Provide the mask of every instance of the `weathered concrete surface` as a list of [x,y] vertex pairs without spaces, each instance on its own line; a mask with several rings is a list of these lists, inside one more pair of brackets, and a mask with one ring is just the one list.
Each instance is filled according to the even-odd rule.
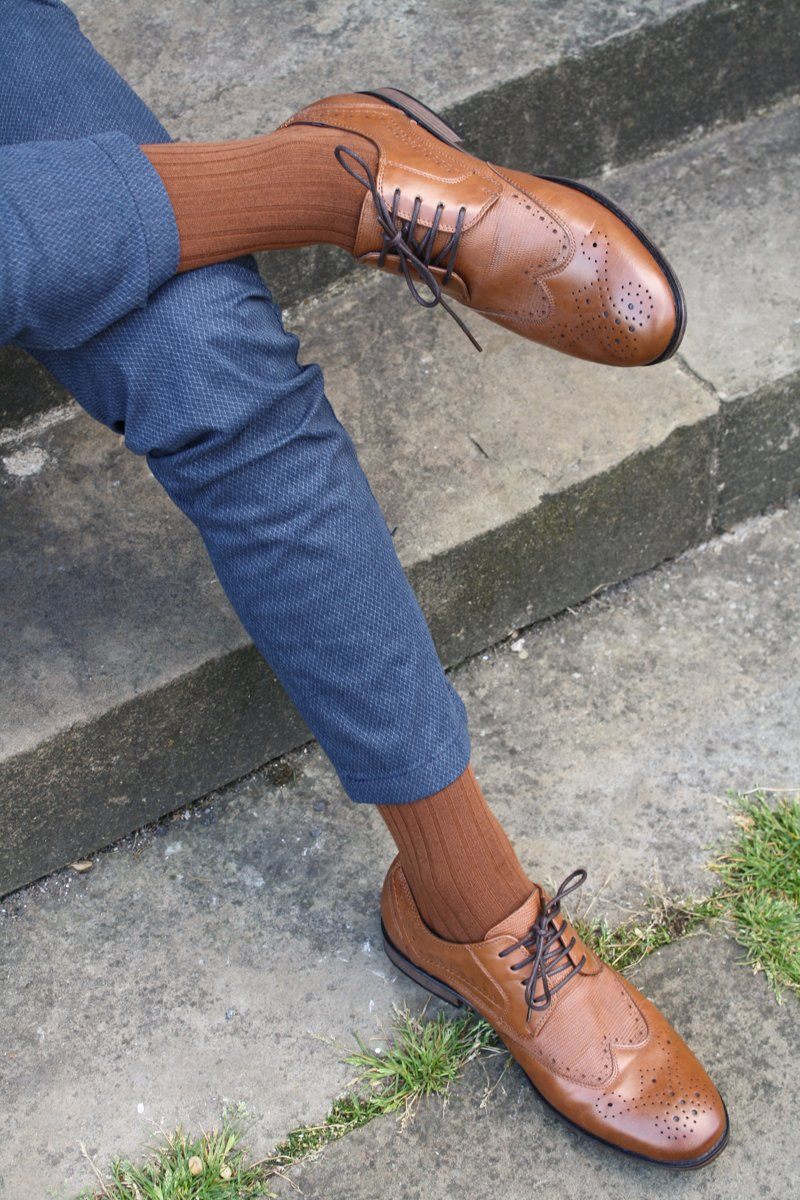
[[[323,364],[330,397],[355,441],[447,664],[457,662],[508,632],[584,598],[600,585],[635,574],[703,539],[709,530],[784,497],[800,485],[800,416],[793,382],[800,358],[794,335],[798,283],[792,257],[772,231],[796,228],[800,123],[791,102],[743,127],[717,131],[644,166],[617,171],[602,182],[654,230],[687,283],[691,328],[681,360],[640,372],[611,371],[555,355],[475,318],[486,352],[478,357],[445,315],[425,313],[408,301],[394,279],[369,276],[298,307],[286,320],[302,336],[303,357]],[[16,886],[295,746],[308,736],[231,614],[193,532],[113,437],[79,417],[37,433],[6,435],[0,450],[4,594],[0,639],[10,685],[0,703],[4,763],[0,767],[0,812],[13,814],[14,837],[0,854],[0,891]],[[715,216],[722,195],[731,231]],[[708,280],[724,284],[726,308]],[[731,329],[730,366],[721,329]],[[759,240],[758,220],[771,235]]]
[[[704,869],[709,834],[725,828],[727,819],[718,801],[729,788],[770,787],[791,789],[800,783],[800,682],[795,678],[800,651],[796,630],[800,601],[789,593],[800,568],[795,559],[800,526],[800,505],[795,501],[789,510],[755,520],[660,569],[615,589],[566,615],[532,627],[525,636],[526,659],[505,649],[476,657],[453,674],[456,686],[468,696],[475,759],[525,858],[555,882],[576,862],[591,861],[595,885],[603,884],[603,905],[624,907],[640,889],[703,893],[709,879]],[[565,840],[571,851],[570,861],[563,860]]]
[[[246,1101],[256,1113],[252,1149],[263,1153],[294,1124],[319,1119],[350,1073],[338,1060],[353,1031],[376,1038],[394,1003],[423,1004],[423,995],[392,970],[380,952],[377,896],[392,846],[375,812],[348,804],[317,748],[264,771],[100,856],[86,877],[65,872],[0,904],[0,1090],[0,1172],[9,1200],[63,1199],[90,1179],[78,1142],[104,1162],[115,1152],[133,1153],[149,1138],[152,1122],[202,1124],[217,1118],[224,1098]],[[794,504],[527,633],[523,648],[502,647],[463,666],[454,677],[470,713],[477,771],[533,874],[555,880],[581,862],[590,870],[592,911],[617,920],[651,888],[702,893],[710,886],[705,849],[727,825],[720,799],[728,788],[795,787],[800,783],[800,646],[795,635],[800,609],[800,504]],[[713,945],[701,965],[699,943],[676,949],[641,975],[648,992],[662,1001],[714,1070],[734,1106],[736,1149],[706,1180],[725,1179],[721,1190],[692,1193],[687,1182],[657,1179],[680,1196],[750,1197],[758,1192],[732,1188],[735,1172],[750,1180],[773,1158],[767,1188],[798,1162],[775,1151],[780,1136],[791,1153],[792,1107],[784,1083],[794,1009],[780,1010],[736,962],[738,953]],[[552,1123],[513,1076],[477,1121],[497,1123],[497,1145],[524,1144],[519,1172],[554,1171],[565,1154],[579,1196],[577,1168],[618,1172],[623,1196],[650,1185],[650,1172],[609,1160]],[[379,1176],[368,1193],[357,1176],[367,1151],[361,1138],[341,1184],[332,1154],[324,1187],[309,1168],[302,1179],[316,1196],[390,1196]],[[468,1130],[462,1156],[476,1141],[466,1099],[440,1128],[443,1147]],[[400,1161],[407,1151],[391,1122],[366,1139]],[[402,1193],[425,1195],[431,1161],[420,1142],[421,1165]],[[475,1179],[474,1196],[489,1195],[478,1159],[461,1159]],[[497,1167],[512,1187],[504,1153]],[[452,1181],[433,1195],[453,1196]]]
[[[539,1194],[581,1200],[589,1196],[627,1200],[743,1200],[784,1200],[796,1191],[800,1160],[794,1115],[800,1099],[800,1084],[796,1068],[797,1001],[779,1007],[762,978],[750,978],[742,969],[738,949],[722,937],[697,936],[663,950],[635,971],[635,983],[661,1005],[702,1059],[726,1098],[731,1117],[732,1137],[721,1158],[700,1172],[672,1173],[637,1163],[568,1129],[534,1094],[521,1070],[514,1066],[501,1078],[503,1059],[471,1067],[447,1107],[433,1101],[421,1106],[417,1118],[403,1129],[392,1119],[364,1128],[288,1175],[306,1200],[386,1200],[402,1194],[403,1200],[450,1200],[463,1195],[472,1200],[526,1200]],[[280,1181],[275,1189],[282,1200],[298,1194],[288,1181]]]
[[[248,770],[308,737],[256,657],[221,591],[195,533],[118,440],[81,415],[2,449],[3,594],[0,635],[7,685],[0,700],[0,824],[16,830],[0,851],[0,892],[21,884]],[[673,364],[646,375],[602,373],[566,359],[556,375],[545,353],[528,357],[510,334],[490,330],[480,380],[451,329],[407,309],[378,370],[372,349],[388,330],[391,280],[377,281],[304,317],[310,350],[326,367],[329,392],[360,446],[370,478],[428,613],[442,653],[449,663],[496,640],[515,625],[581,598],[599,584],[640,571],[705,536],[707,513],[703,436],[688,445],[679,427],[701,425],[714,410],[708,392]],[[358,331],[346,357],[340,347],[350,321]]]
[[418,95],[437,109],[451,104],[635,30],[656,27],[666,19],[704,6],[697,0],[637,0],[623,7],[606,0],[590,5],[580,0],[567,0],[545,15],[536,7],[509,6],[494,0],[479,0],[467,10],[455,0],[429,0],[397,6],[382,0],[358,0],[328,4],[275,0],[267,6],[257,0],[231,0],[223,13],[213,5],[174,0],[156,10],[147,0],[78,0],[72,5],[84,31],[177,136],[185,138],[246,136],[267,130],[319,95],[393,84]]
[[800,108],[792,102],[769,118],[717,133],[660,158],[605,176],[601,185],[640,214],[645,227],[666,244],[689,301],[689,321],[681,355],[698,377],[710,383],[720,397],[719,459],[714,478],[719,497],[717,520],[724,527],[796,490],[800,481],[800,282],[792,265],[800,235],[800,210],[796,202],[800,181]]
[[[355,0],[331,4],[233,0],[222,13],[215,5],[173,0],[157,9],[146,0],[75,0],[73,6],[86,33],[177,136],[187,139],[246,136],[267,130],[319,95],[392,84],[417,95],[436,110],[457,111],[482,142],[540,149],[552,163],[555,143],[573,139],[582,159],[580,170],[593,170],[619,149],[629,159],[699,125],[725,116],[737,119],[800,82],[796,59],[799,11],[793,0],[772,0],[746,7],[724,0],[636,0],[623,6],[610,1],[567,0],[554,6],[504,4],[501,0],[478,0],[467,9],[456,0],[429,0],[397,6],[382,0]],[[546,116],[548,132],[536,127]]]

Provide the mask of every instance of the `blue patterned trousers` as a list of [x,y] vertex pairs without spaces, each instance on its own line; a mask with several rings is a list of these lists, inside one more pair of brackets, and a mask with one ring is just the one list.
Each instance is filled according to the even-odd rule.
[[138,145],[170,140],[157,119],[83,36],[71,11],[58,0],[0,0],[0,342],[21,345],[43,363],[92,416],[120,434],[199,530],[223,587],[243,624],[334,764],[345,789],[355,802],[403,803],[431,794],[455,779],[468,764],[469,744],[464,707],[444,674],[421,611],[395,554],[390,532],[357,460],[352,442],[330,408],[318,366],[298,366],[296,339],[285,331],[278,311],[250,258],[174,276],[178,257],[177,227],[163,186]]

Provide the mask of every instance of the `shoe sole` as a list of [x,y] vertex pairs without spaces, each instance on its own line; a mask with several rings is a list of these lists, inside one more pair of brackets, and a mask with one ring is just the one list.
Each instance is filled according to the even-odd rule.
[[[728,1114],[723,1102],[726,1119],[725,1131],[715,1146],[698,1158],[682,1162],[673,1162],[661,1160],[624,1148],[576,1124],[549,1101],[526,1074],[526,1079],[540,1100],[566,1124],[575,1131],[632,1158],[653,1165],[674,1170],[695,1170],[707,1165],[721,1154],[728,1142],[730,1127]],[[403,955],[391,940],[382,921],[381,922],[384,950],[391,962],[403,973],[427,991],[456,1007],[466,1008],[487,1019],[478,1009],[448,985],[425,971]]]
[[[564,177],[542,175],[537,177],[578,191],[593,199],[617,218],[631,231],[654,259],[666,278],[672,294],[676,315],[673,333],[665,350],[655,359],[645,365],[656,365],[667,360],[675,354],[684,336],[687,314],[686,303],[682,288],[669,262],[643,229],[610,199],[589,186]],[[382,88],[359,93],[373,96],[399,109],[438,139],[463,152],[463,140],[445,120],[414,97],[397,88]]]

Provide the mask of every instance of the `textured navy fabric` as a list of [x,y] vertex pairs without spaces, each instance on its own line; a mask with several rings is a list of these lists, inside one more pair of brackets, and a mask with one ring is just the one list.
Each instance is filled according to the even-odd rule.
[[137,145],[126,134],[112,132],[70,141],[44,141],[0,147],[0,345],[13,341],[29,350],[74,348],[134,309],[146,306],[150,293],[176,273],[180,245],[173,213],[164,185]]
[[[144,455],[160,483],[201,532],[215,569],[241,620],[332,760],[348,794],[356,801],[402,804],[443,788],[464,770],[470,755],[464,707],[443,672],[427,627],[396,554],[383,516],[359,465],[354,448],[325,396],[319,367],[297,365],[298,340],[284,330],[279,313],[250,259],[194,271],[157,284],[176,252],[172,216],[166,213],[157,175],[142,181],[143,159],[136,145],[169,139],[152,114],[83,37],[70,10],[56,0],[0,0],[0,144],[4,144],[0,196],[6,195],[17,152],[23,162],[33,140],[47,140],[37,179],[45,197],[16,193],[11,230],[55,207],[78,154],[105,200],[86,217],[90,224],[130,225],[126,230],[104,228],[97,245],[116,245],[114,265],[98,260],[93,271],[70,272],[70,258],[82,250],[64,244],[49,258],[54,231],[21,242],[39,261],[23,261],[15,296],[38,295],[37,272],[68,269],[54,281],[71,313],[36,325],[45,312],[10,315],[18,336],[96,418],[122,434],[131,451]],[[101,279],[107,282],[108,326],[75,346],[70,343],[84,320],[90,329],[102,312]],[[108,221],[106,198],[117,185],[118,208]],[[127,287],[131,305],[125,316],[116,311]],[[110,143],[109,166],[93,155]],[[19,242],[0,253],[9,262]],[[142,308],[142,288],[155,288]],[[11,236],[3,224],[0,242]]]

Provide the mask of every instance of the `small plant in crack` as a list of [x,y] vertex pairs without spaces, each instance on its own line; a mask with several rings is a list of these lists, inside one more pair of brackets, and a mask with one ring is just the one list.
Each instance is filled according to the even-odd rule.
[[422,1098],[433,1095],[446,1096],[466,1065],[486,1052],[500,1049],[499,1039],[487,1022],[474,1015],[452,1018],[441,1012],[430,1018],[403,1009],[396,1012],[392,1036],[386,1049],[371,1050],[358,1038],[359,1049],[346,1057],[345,1061],[359,1070],[354,1085],[366,1089],[371,1102],[382,1112],[401,1112],[406,1115],[411,1113]]
[[98,1181],[98,1188],[81,1193],[77,1200],[254,1200],[275,1195],[267,1189],[267,1175],[261,1164],[249,1162],[243,1143],[244,1126],[242,1109],[224,1113],[221,1126],[198,1136],[189,1136],[180,1128],[163,1136],[140,1166],[127,1159],[115,1159],[106,1178],[89,1159]]
[[657,950],[696,930],[705,922],[715,915],[715,906],[711,900],[691,901],[680,901],[662,898],[654,898],[646,903],[645,911],[628,921],[614,927],[604,920],[593,922],[577,919],[574,925],[580,936],[606,964],[623,973],[633,968]]
[[703,899],[651,899],[643,914],[612,928],[607,922],[575,921],[577,930],[603,960],[621,972],[633,968],[650,954],[707,924],[717,922],[726,927],[743,948],[755,972],[763,972],[779,1001],[786,990],[800,995],[800,797],[781,796],[773,804],[764,790],[746,794],[731,792],[727,797],[736,831],[708,866],[720,880],[720,886]]

